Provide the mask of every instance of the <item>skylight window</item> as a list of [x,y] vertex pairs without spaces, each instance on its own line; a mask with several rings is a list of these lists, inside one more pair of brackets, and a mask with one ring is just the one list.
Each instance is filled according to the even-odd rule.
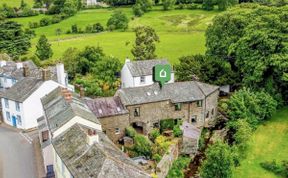
[[102,113],[102,109],[98,109],[98,111],[101,115]]
[[156,91],[154,91],[154,94],[157,95],[159,93]]
[[120,107],[117,107],[117,111],[120,112],[121,111]]
[[152,94],[149,92],[147,92],[147,95],[150,96]]

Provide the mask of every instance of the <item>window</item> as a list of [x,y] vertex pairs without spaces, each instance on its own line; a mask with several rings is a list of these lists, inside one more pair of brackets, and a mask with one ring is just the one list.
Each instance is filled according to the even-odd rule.
[[197,102],[197,107],[202,107],[203,102],[202,101],[202,100],[198,101]]
[[42,133],[42,142],[44,142],[48,140],[49,138],[49,134],[48,130],[44,131]]
[[214,114],[214,107],[211,112],[212,117]]
[[139,117],[140,115],[140,108],[138,107],[134,109],[134,117]]
[[115,128],[115,134],[120,134],[120,128]]
[[20,103],[19,102],[15,102],[16,110],[16,111],[20,111]]
[[209,118],[209,110],[206,115],[206,118]]
[[177,103],[176,105],[175,103],[175,111],[180,111],[181,109],[181,103]]
[[197,121],[197,116],[195,115],[191,117],[191,123],[196,123]]
[[9,108],[9,103],[8,99],[5,98],[4,100],[5,104],[5,107],[8,108]]
[[10,113],[8,112],[6,112],[6,117],[7,121],[11,122],[11,120]]
[[17,115],[17,121],[18,125],[22,125],[22,123],[21,116]]
[[140,83],[145,83],[145,76],[141,76],[140,79]]

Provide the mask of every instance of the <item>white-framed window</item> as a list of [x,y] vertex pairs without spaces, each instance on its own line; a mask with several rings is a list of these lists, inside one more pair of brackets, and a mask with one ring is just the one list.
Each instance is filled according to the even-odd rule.
[[115,134],[120,134],[120,128],[115,128]]
[[145,76],[141,76],[140,78],[140,82],[143,83],[145,83]]
[[135,109],[134,107],[134,117],[139,117],[140,115],[140,107],[136,107]]
[[22,120],[21,116],[17,115],[16,118],[17,116],[17,123],[18,125],[22,125]]
[[10,113],[8,112],[6,112],[6,120],[10,122],[11,122],[11,120]]
[[198,100],[200,101],[197,101],[197,107],[202,107],[203,103],[202,100]]
[[5,104],[5,108],[9,108],[9,100],[5,98],[4,100]]
[[16,111],[20,111],[20,103],[19,102],[15,102]]

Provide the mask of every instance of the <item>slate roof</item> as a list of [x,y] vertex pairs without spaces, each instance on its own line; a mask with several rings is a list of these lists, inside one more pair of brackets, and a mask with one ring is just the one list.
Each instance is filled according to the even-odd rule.
[[164,85],[161,90],[158,83],[153,84],[148,86],[137,87],[131,88],[125,88],[121,89],[116,92],[116,96],[119,96],[124,105],[134,105],[147,103],[154,102],[169,100],[173,103],[181,103],[195,101],[202,100],[208,95],[215,91],[220,87],[216,86],[207,84],[195,81],[189,81],[187,82],[182,82],[168,83]]
[[25,101],[28,97],[42,85],[43,81],[39,79],[29,77],[25,78],[24,78],[15,84],[10,88],[2,92],[1,97],[6,98],[10,100],[21,102]]
[[[17,68],[17,66],[16,62],[12,61],[6,61],[6,65],[5,65],[2,67],[0,67],[0,75],[17,79],[18,80],[24,78],[24,73],[23,68]],[[29,69],[30,75],[29,73],[29,77],[34,77],[38,79],[42,79],[42,69],[37,67],[33,62],[34,61],[28,60],[30,61],[26,61],[22,62],[23,66],[27,65]],[[50,76],[52,80],[57,81],[57,71],[55,66],[50,66],[47,68],[50,73]]]
[[87,135],[85,132],[86,127],[80,124],[75,124],[59,136],[53,139],[52,143],[57,153],[66,166],[73,177],[82,178],[95,178],[99,177],[120,178],[145,178],[150,176],[143,171],[130,159],[110,141],[106,135],[100,131],[96,131],[99,136],[99,141],[91,146],[86,143]]
[[[127,64],[128,68],[133,76],[135,77],[142,76],[152,75],[153,71],[153,67],[157,64],[168,64],[170,63],[166,60],[158,60],[154,59],[152,60],[134,61],[129,61],[124,64]],[[171,72],[173,72],[172,70]]]
[[120,99],[120,97],[116,96],[114,97],[108,97],[93,99],[89,99],[85,100],[85,101],[87,105],[90,109],[97,117],[97,118],[110,116],[114,116],[128,113],[128,112],[122,103]]
[[69,102],[66,100],[62,93],[61,87],[58,87],[51,92],[47,95],[42,98],[41,100],[44,110],[48,123],[51,132],[53,132],[63,125],[76,116],[78,116],[95,123],[100,124],[100,123],[96,117],[89,109],[85,103],[75,94],[72,95],[72,100]]

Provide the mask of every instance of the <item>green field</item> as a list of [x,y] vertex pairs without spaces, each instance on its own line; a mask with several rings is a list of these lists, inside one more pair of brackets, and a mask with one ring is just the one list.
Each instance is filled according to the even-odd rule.
[[[83,48],[88,45],[101,46],[107,55],[111,55],[117,57],[122,61],[127,57],[132,57],[131,51],[134,41],[135,35],[133,31],[133,28],[140,25],[148,25],[153,27],[157,32],[160,38],[160,42],[157,46],[157,52],[158,58],[167,58],[173,63],[177,62],[178,58],[184,55],[198,54],[205,52],[205,31],[214,16],[220,12],[216,11],[190,10],[180,10],[162,11],[160,7],[155,7],[152,11],[139,18],[132,18],[133,16],[131,8],[119,8],[130,18],[129,29],[125,32],[120,31],[112,32],[104,32],[100,34],[72,34],[68,35],[64,33],[71,28],[71,25],[76,24],[83,29],[89,24],[100,23],[106,27],[106,23],[113,12],[113,9],[103,9],[85,10],[80,12],[76,15],[57,24],[52,25],[35,29],[37,37],[32,40],[32,47],[30,51],[30,55],[34,53],[35,49],[35,45],[40,35],[45,34],[51,42],[54,54],[52,58],[54,60],[60,58],[65,50],[70,47]],[[39,16],[24,18],[18,18],[14,20],[26,26],[31,22],[38,21],[46,15],[39,15]],[[62,30],[63,35],[56,36],[55,32],[58,28]]]
[[[21,2],[21,0],[0,0],[0,5],[5,3],[6,4],[9,6],[14,7],[19,7]],[[25,2],[31,6],[32,7],[34,3],[34,0],[24,0],[24,2]]]
[[234,172],[234,178],[277,178],[274,174],[263,169],[259,164],[260,163],[266,161],[271,161],[274,159],[277,161],[281,161],[285,159],[288,160],[288,107],[276,113],[271,120],[260,126],[253,135],[253,136],[250,142],[250,147],[247,155],[248,155],[247,159],[246,159],[241,162],[241,166],[237,168]]

